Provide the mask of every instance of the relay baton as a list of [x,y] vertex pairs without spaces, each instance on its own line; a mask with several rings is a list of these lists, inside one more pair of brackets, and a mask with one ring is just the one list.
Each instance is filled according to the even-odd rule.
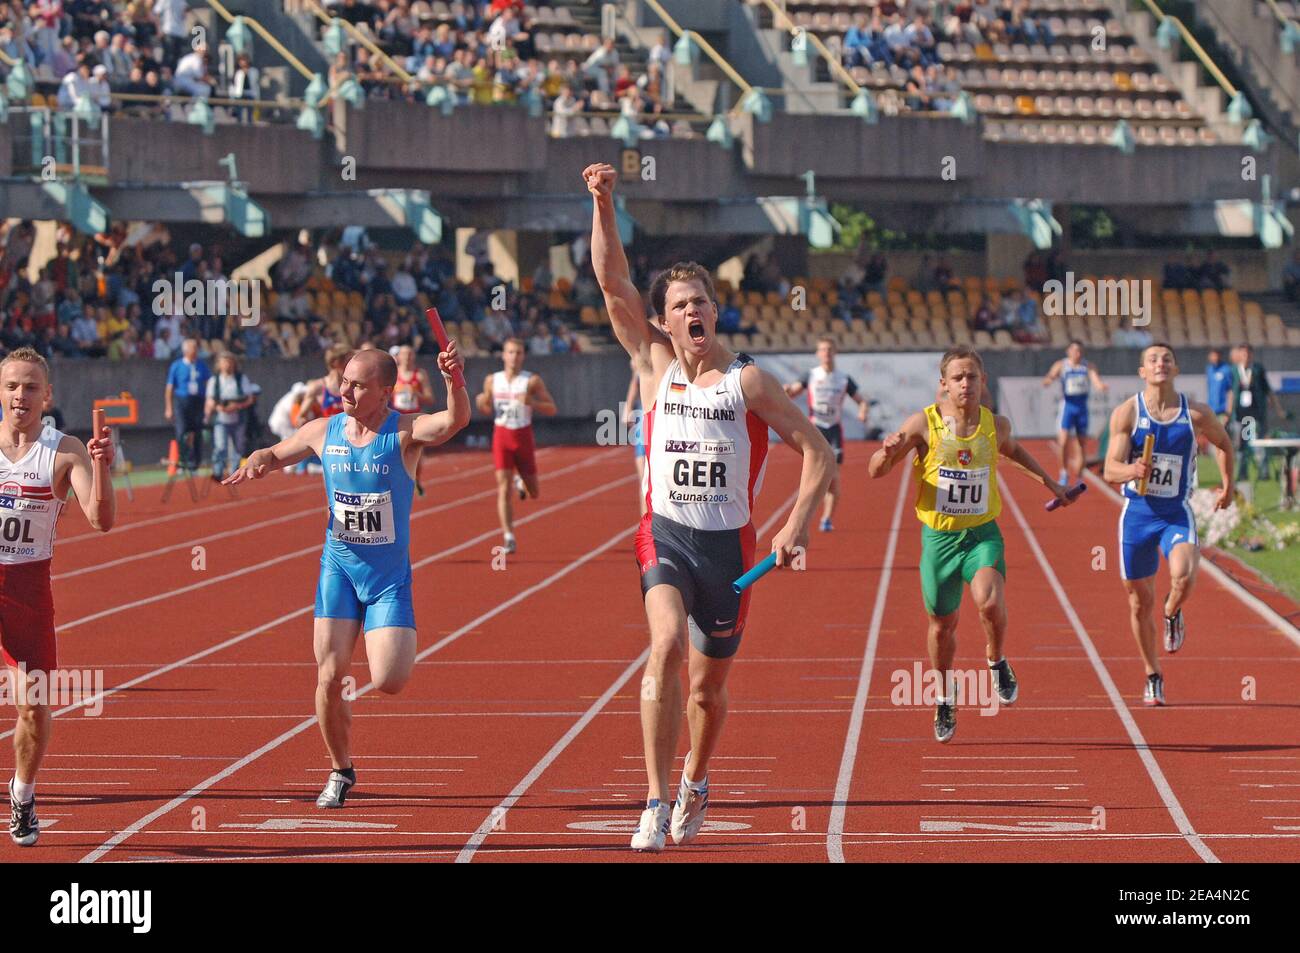
[[[431,307],[426,310],[426,316],[439,343],[440,349],[445,352],[449,345],[449,340],[443,324],[436,308]],[[456,367],[453,371],[452,378],[454,387],[465,387],[465,381],[461,367]]]
[[[106,467],[102,460],[92,459],[93,487],[95,501],[101,502],[105,499],[104,482],[104,472]],[[105,411],[101,408],[92,409],[92,440],[98,440],[101,436],[105,424]]]
[[[1066,497],[1072,501],[1087,490],[1087,484],[1081,481],[1066,492]],[[1055,510],[1063,504],[1059,498],[1054,498],[1045,504],[1045,509],[1049,511]]]
[[776,567],[776,553],[774,552],[732,583],[733,592],[739,594],[770,571]]
[[[1153,456],[1155,439],[1155,435],[1149,433],[1145,437],[1141,462],[1149,467]],[[1137,492],[1142,496],[1146,495],[1149,476],[1143,476],[1139,481]]]

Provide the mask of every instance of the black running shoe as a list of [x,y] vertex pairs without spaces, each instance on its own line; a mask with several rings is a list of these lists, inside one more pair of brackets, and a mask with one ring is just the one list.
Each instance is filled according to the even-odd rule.
[[956,714],[955,705],[941,703],[936,706],[936,711],[934,719],[934,729],[935,739],[941,743],[946,743],[951,740],[955,732]]
[[19,846],[32,846],[37,842],[40,831],[39,821],[36,812],[36,804],[35,797],[24,803],[18,801],[14,796],[11,782],[9,790],[10,796],[11,818],[9,827],[12,840]]
[[421,484],[417,483],[416,486],[416,490],[419,497],[423,497],[425,494],[425,490]]
[[1166,616],[1164,620],[1164,649],[1170,653],[1176,653],[1182,646],[1185,639],[1185,627],[1182,609],[1180,607],[1173,616]]
[[993,674],[995,683],[995,689],[1002,704],[1009,705],[1014,703],[1018,696],[1018,682],[1014,672],[1008,661],[1004,658],[994,665],[990,666],[990,670]]
[[355,784],[355,774],[350,778],[341,771],[336,769],[331,771],[326,784],[316,801],[316,807],[326,809],[343,807],[348,791]]
[[1166,704],[1164,690],[1163,676],[1159,674],[1152,674],[1147,676],[1147,682],[1144,690],[1143,703],[1148,706],[1162,706]]

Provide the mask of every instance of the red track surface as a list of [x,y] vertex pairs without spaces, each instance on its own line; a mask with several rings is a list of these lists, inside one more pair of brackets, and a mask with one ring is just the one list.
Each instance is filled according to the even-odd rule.
[[[319,478],[272,477],[228,503],[219,489],[198,506],[181,497],[161,506],[158,487],[140,493],[113,534],[89,536],[79,513],[69,511],[54,559],[62,668],[103,670],[102,714],[60,713],[39,785],[44,834],[35,850],[0,845],[0,860],[213,861],[242,859],[507,860],[987,860],[1190,861],[1300,860],[1300,711],[1293,698],[1300,647],[1204,573],[1188,610],[1189,641],[1165,666],[1170,707],[1147,711],[1139,702],[1143,671],[1128,626],[1116,549],[1117,504],[1096,488],[1065,512],[1043,513],[1041,489],[1013,474],[1004,485],[1010,621],[1008,651],[1022,683],[1020,701],[990,718],[964,707],[953,744],[932,741],[930,707],[892,705],[893,676],[924,656],[924,620],[916,571],[920,539],[908,496],[897,509],[906,468],[878,484],[864,478],[869,447],[851,446],[835,533],[814,536],[805,573],[777,572],[761,582],[731,684],[731,713],[713,769],[710,826],[696,844],[649,858],[625,849],[645,790],[636,702],[646,637],[630,543],[635,509],[630,450],[557,449],[544,452],[542,500],[518,507],[520,551],[503,572],[493,568],[494,492],[486,454],[445,455],[429,463],[411,537],[422,660],[400,696],[369,694],[363,652],[358,652],[354,737],[359,782],[344,811],[318,812],[312,803],[329,765],[314,720],[310,617],[324,513]],[[798,479],[797,457],[775,451],[755,522],[778,526]],[[983,666],[979,622],[968,609],[959,630],[959,665]],[[1106,570],[1094,571],[1094,547],[1105,547]],[[1254,678],[1257,700],[1242,700],[1245,677]]]

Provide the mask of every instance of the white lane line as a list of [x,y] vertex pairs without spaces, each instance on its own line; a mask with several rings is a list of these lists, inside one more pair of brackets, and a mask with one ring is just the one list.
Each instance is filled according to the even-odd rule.
[[[1271,607],[1248,591],[1244,587],[1207,558],[1200,561],[1201,570],[1207,572],[1226,590],[1268,622],[1272,627],[1295,645],[1300,646],[1300,629]],[[1123,497],[1106,482],[1089,471],[1085,471],[1085,478],[1103,490],[1105,494],[1115,502],[1123,502]]]
[[[52,717],[57,717],[87,706],[94,706],[104,699],[209,656],[313,611],[314,602],[178,660],[174,661],[52,712]],[[522,525],[578,503],[636,478],[629,476],[556,503],[516,521],[516,525]],[[459,544],[418,560],[412,564],[412,571],[481,543],[487,539],[499,537],[499,529],[494,528]],[[202,716],[162,716],[147,718],[137,716],[119,719],[111,716],[97,716],[94,721],[127,720],[198,720],[255,717],[277,718],[286,716],[255,716],[206,715]],[[0,732],[0,740],[10,737],[15,729]]]
[[1086,652],[1094,670],[1145,768],[1180,834],[1201,859],[1209,864],[1221,862],[1196,831],[1176,796],[1108,671],[1095,645],[1088,634],[1006,482],[999,479],[1002,499],[1007,503],[1060,605]]
[[[268,560],[185,586],[169,590],[96,612],[57,626],[56,633],[61,634],[90,622],[214,585],[310,554],[319,553],[323,544],[318,541],[310,545],[272,558]],[[410,518],[411,522],[483,499],[496,496],[498,490],[495,487],[445,503],[414,512]],[[607,453],[555,471],[551,476],[556,476],[578,469],[588,467],[608,457]],[[483,539],[494,534],[485,534]]]
[[900,531],[904,503],[911,480],[907,473],[903,472],[891,521],[888,541],[876,594],[849,725],[844,746],[827,829],[826,844],[828,859],[831,863],[844,863],[843,838],[847,804],[867,703],[868,692],[882,625],[884,612]]
[[[234,536],[240,536],[263,528],[297,520],[309,516],[321,516],[329,514],[326,501],[322,499],[318,505],[302,509],[280,516],[244,525],[237,528],[216,533],[156,549],[136,553],[115,559],[52,575],[52,581],[68,579],[149,558]],[[427,481],[424,485],[428,487],[443,483],[451,482],[493,469],[490,465],[456,475],[449,475]]]
[[[82,858],[80,862],[93,863],[154,821],[190,800],[204,791],[281,746],[302,732],[317,725],[316,717],[312,715],[249,754],[195,785],[187,791],[129,825]],[[553,584],[622,541],[636,530],[635,525],[614,535],[605,542],[534,585],[499,603],[494,607],[417,654],[417,663],[445,647],[510,608]],[[636,476],[630,476],[584,495],[593,495],[631,481]],[[368,683],[357,690],[354,697],[358,698],[374,689],[374,683]]]
[[[647,645],[644,651],[625,668],[623,672],[514,787],[510,793],[494,808],[476,830],[456,857],[456,863],[468,863],[489,834],[499,827],[501,820],[533,784],[602,710],[624,685],[646,662],[651,648]],[[768,530],[793,503],[798,495],[797,489],[775,510],[770,518],[756,530],[756,537],[761,539]]]

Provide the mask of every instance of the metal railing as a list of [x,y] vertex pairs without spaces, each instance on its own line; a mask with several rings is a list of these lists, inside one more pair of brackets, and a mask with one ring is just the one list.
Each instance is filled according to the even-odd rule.
[[[242,19],[255,32],[264,39],[273,50],[301,75],[310,81],[315,75],[258,21],[253,17],[241,14]],[[234,24],[237,15],[232,14],[217,0],[204,0],[210,8],[229,23]]]
[[302,7],[325,23],[331,25],[336,22],[351,36],[382,62],[406,84],[414,82],[415,78],[403,68],[353,24],[338,17],[332,17],[313,0],[303,0]]
[[730,111],[731,115],[741,111],[743,100],[755,91],[785,93],[784,89],[767,89],[752,86],[721,56],[707,40],[696,31],[683,29],[657,0],[643,0],[646,4],[675,35],[680,38],[685,37],[696,43],[705,54],[727,77],[735,85],[742,91],[742,96]]
[[[773,0],[759,0],[762,4],[768,8],[778,29],[783,29],[794,38],[801,34],[811,41],[820,56],[827,64],[832,76],[837,76],[855,97],[863,91],[861,86],[855,81],[839,60],[816,34],[810,30],[797,26],[782,7],[778,6]],[[782,20],[787,26],[778,26]]]
[[1277,5],[1276,0],[1263,0],[1271,10],[1281,29],[1285,30],[1292,21],[1291,18],[1288,18]]
[[1182,21],[1177,17],[1163,12],[1153,0],[1141,0],[1159,23],[1171,22],[1179,32],[1184,41],[1206,70],[1225,93],[1232,99],[1238,95],[1238,89],[1232,84]]
[[[61,111],[43,106],[18,106],[10,108],[11,142],[14,174],[45,174],[53,159],[53,171],[66,174],[78,179],[87,176],[105,177],[107,173],[109,133],[108,116],[101,116],[97,123],[97,130],[89,123],[68,111]],[[20,117],[26,116],[28,121],[24,123]]]

